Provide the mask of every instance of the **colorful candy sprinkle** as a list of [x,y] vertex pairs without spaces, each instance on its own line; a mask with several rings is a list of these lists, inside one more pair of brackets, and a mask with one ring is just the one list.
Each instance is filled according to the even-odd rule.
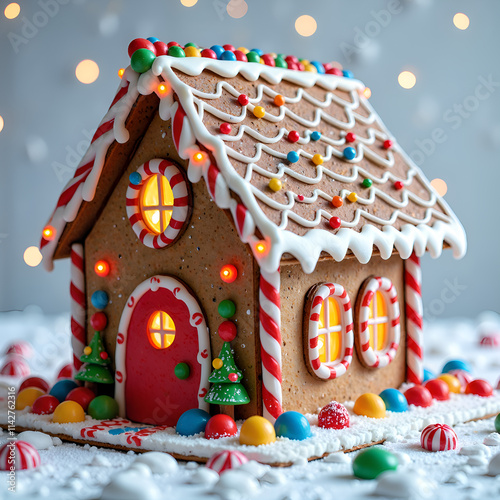
[[168,53],[169,56],[177,57],[182,58],[182,57],[186,57],[186,55],[184,51],[181,47],[177,46],[173,46],[169,48]]
[[273,57],[269,54],[264,54],[264,55],[260,57],[265,65],[274,67],[275,65],[275,61]]
[[278,67],[286,69],[288,69],[288,65],[287,62],[281,57],[279,56],[275,58],[275,66]]
[[275,96],[274,100],[274,104],[277,106],[283,106],[285,103],[285,97],[280,94],[279,94]]
[[203,49],[201,52],[201,56],[205,58],[216,59],[217,59],[217,54],[211,49]]
[[346,134],[345,138],[346,142],[352,143],[356,141],[356,135],[354,133],[350,132]]
[[251,49],[251,51],[257,53],[259,57],[262,57],[263,53],[263,51],[259,49],[255,48]]
[[383,145],[384,149],[391,149],[393,146],[393,141],[389,139],[388,139],[384,141]]
[[184,50],[185,56],[188,57],[201,57],[201,55],[200,51],[197,47],[193,46],[186,46]]
[[243,52],[245,54],[247,54],[249,51],[250,50],[245,47],[240,47],[236,50]]
[[295,143],[299,141],[300,135],[297,131],[293,130],[288,133],[288,140],[293,143]]
[[343,201],[341,197],[339,196],[334,196],[331,203],[332,203],[333,206],[337,208],[341,207],[343,205]]
[[235,61],[237,60],[235,54],[232,52],[228,50],[226,50],[220,55],[219,59],[221,60],[230,61]]
[[303,200],[304,202],[304,196],[302,195],[298,195],[297,197],[298,201],[302,202]]
[[220,126],[220,132],[223,134],[230,134],[230,133],[232,129],[230,124],[228,123],[222,123]]
[[351,192],[347,197],[348,200],[353,203],[357,201],[358,199],[358,197],[356,193],[355,192]]
[[318,131],[313,131],[310,136],[311,140],[316,141],[318,141],[321,137],[321,133]]
[[259,63],[260,61],[260,57],[257,53],[253,51],[250,51],[246,54],[248,62]]
[[219,59],[222,54],[225,50],[222,46],[218,45],[213,45],[213,46],[209,48],[215,53],[218,59]]
[[370,188],[372,186],[373,182],[371,179],[367,178],[365,178],[362,183],[362,186],[366,188]]
[[235,56],[237,61],[248,62],[247,55],[246,57],[245,53],[239,50],[235,50],[234,53]]
[[321,154],[315,154],[312,158],[312,160],[315,165],[319,165],[323,164],[324,160]]
[[342,73],[344,77],[349,78],[353,78],[353,73],[351,71],[347,70],[343,70]]
[[142,180],[142,177],[140,173],[136,172],[132,172],[129,177],[130,184],[137,185],[141,184]]
[[287,155],[287,160],[291,163],[295,163],[299,161],[299,154],[295,151],[290,151]]
[[263,118],[265,115],[265,109],[261,106],[255,106],[253,112],[254,115],[258,118]]
[[268,185],[271,190],[275,192],[277,192],[281,190],[282,188],[282,184],[281,180],[277,179],[278,178],[274,178],[270,180]]
[[404,185],[402,181],[395,181],[394,184],[395,189],[398,190],[402,190],[404,187]]
[[234,52],[236,49],[233,45],[229,44],[225,44],[224,46],[223,44],[223,48],[227,51],[229,51]]
[[244,106],[248,105],[249,101],[249,98],[244,94],[240,94],[238,98],[238,101],[240,105]]
[[344,157],[349,160],[353,160],[356,156],[356,150],[352,147],[348,146],[350,147],[346,147],[343,152]]
[[333,67],[333,68],[327,70],[326,73],[328,74],[332,74],[336,76],[343,76],[342,70],[341,70],[338,68]]
[[341,225],[341,219],[338,217],[334,216],[329,219],[329,224],[331,228],[336,229],[340,227]]

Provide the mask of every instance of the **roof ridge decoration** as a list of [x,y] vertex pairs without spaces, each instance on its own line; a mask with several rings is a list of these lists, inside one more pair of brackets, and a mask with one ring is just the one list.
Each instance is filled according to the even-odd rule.
[[[312,272],[323,251],[340,262],[350,250],[361,263],[369,262],[375,246],[386,260],[395,248],[404,260],[414,251],[419,257],[428,249],[433,257],[439,256],[446,241],[453,249],[455,257],[464,256],[466,249],[465,231],[445,201],[435,192],[421,171],[395,142],[367,100],[360,95],[365,87],[359,80],[332,75],[299,71],[240,61],[221,61],[200,57],[180,58],[159,55],[154,61],[150,69],[139,76],[130,66],[122,77],[121,89],[128,85],[127,98],[120,100],[113,128],[103,134],[103,145],[92,145],[81,164],[93,155],[99,159],[75,194],[76,200],[68,203],[64,220],[68,221],[75,217],[82,200],[89,201],[93,198],[102,167],[102,162],[112,137],[123,144],[128,139],[123,123],[138,94],[148,95],[154,92],[160,97],[159,113],[163,120],[171,119],[175,145],[180,156],[188,161],[188,179],[194,183],[204,178],[210,194],[219,207],[230,210],[242,241],[249,243],[260,266],[269,273],[278,269],[283,254],[290,254],[300,262],[305,272]],[[320,122],[340,129],[339,138],[320,137],[326,148],[321,163],[316,165],[316,177],[309,177],[298,172],[283,153],[271,147],[284,139],[287,130],[281,127],[275,137],[268,137],[242,123],[265,95],[272,98],[278,94],[264,82],[274,85],[283,82],[295,84],[299,87],[294,96],[285,96],[285,104],[279,108],[279,115],[268,113],[261,119],[279,123],[285,116],[299,122],[307,131],[299,138],[296,151],[301,159],[312,160],[312,155],[307,150],[313,128]],[[362,175],[369,177],[373,183],[367,195],[358,196],[353,220],[342,220],[339,228],[333,233],[327,224],[335,210],[316,209],[314,218],[307,219],[292,211],[297,203],[307,203],[312,207],[320,201],[331,201],[332,197],[318,186],[308,197],[284,189],[286,202],[276,200],[250,182],[255,173],[267,178],[287,178],[313,187],[324,179],[345,183],[355,182]],[[256,98],[251,98],[238,116],[224,112],[206,101],[214,102],[225,93],[237,98],[241,93],[225,80],[217,82],[215,93],[210,94],[193,88],[179,77],[179,72],[191,78],[199,75],[204,71],[210,71],[222,78],[229,79],[239,75],[249,82],[258,82]],[[406,186],[417,180],[429,195],[428,200],[405,188],[399,201],[377,187],[389,181],[399,182]],[[210,133],[203,120],[206,113],[218,119],[240,127],[236,135]],[[356,122],[367,127],[366,136],[357,138],[355,156],[347,160],[342,148],[348,145],[346,135]],[[294,113],[285,105],[303,100],[315,107],[314,120],[308,120]],[[230,145],[246,136],[255,140],[255,156],[249,157],[237,151]],[[375,200],[381,200],[391,207],[391,217],[384,219],[369,211]],[[279,159],[276,171],[271,172],[256,165],[263,153]],[[395,154],[401,155],[406,168],[406,177],[397,177],[391,172]],[[324,111],[331,103],[343,107],[347,121],[339,120]],[[215,161],[195,162],[192,157],[199,149],[200,144],[210,152]],[[418,218],[402,210],[411,202],[425,209],[423,218]],[[391,138],[393,147],[381,155],[372,147],[375,143]],[[351,168],[349,173],[338,173],[327,167],[331,161],[341,161]],[[267,216],[262,207],[280,211],[281,221],[278,225]],[[318,100],[307,89],[317,87],[327,92],[325,101]],[[41,251],[50,262],[57,243],[53,241]],[[298,234],[286,228],[290,221],[303,227],[304,234]],[[231,160],[246,164],[244,176],[237,172]],[[377,166],[378,175],[361,163],[365,158]],[[351,102],[343,99],[334,91],[342,91],[350,95]],[[351,195],[351,190],[339,189],[341,198]],[[168,92],[158,92],[159,85],[167,83]],[[363,217],[365,223],[360,230],[353,230]],[[109,120],[113,105],[100,126]],[[255,236],[256,228],[263,237],[263,242]],[[59,236],[64,226],[56,228]],[[401,224],[399,229],[393,225],[396,221]]]

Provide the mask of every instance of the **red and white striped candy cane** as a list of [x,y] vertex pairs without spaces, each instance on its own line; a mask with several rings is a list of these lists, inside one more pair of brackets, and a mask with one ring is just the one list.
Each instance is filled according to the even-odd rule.
[[70,285],[71,307],[71,325],[73,358],[73,365],[75,373],[79,370],[82,365],[81,358],[86,342],[86,305],[85,286],[84,263],[84,256],[83,245],[76,243],[71,246],[71,262],[70,275],[71,281]]
[[441,424],[432,424],[423,429],[421,436],[421,447],[429,451],[447,451],[456,449],[458,444],[458,439],[454,430],[449,426],[445,424]]
[[416,384],[421,384],[423,380],[423,310],[421,288],[422,276],[419,258],[414,253],[405,262],[405,282],[406,314],[407,338],[407,381]]
[[41,462],[40,456],[36,448],[26,441],[17,440],[8,442],[0,448],[0,470],[5,471],[10,471],[12,466],[16,470],[21,470],[32,469],[40,466]]
[[[330,283],[324,283],[316,292],[313,299],[309,320],[308,336],[309,344],[309,358],[311,366],[316,376],[325,380],[337,378],[345,374],[352,361],[354,339],[353,338],[353,323],[351,302],[347,293],[342,285]],[[344,354],[341,360],[334,364],[330,365],[325,363],[321,363],[319,349],[319,324],[321,309],[324,302],[330,297],[335,297],[340,303],[340,309],[342,317],[342,347]]]
[[226,450],[217,452],[211,456],[206,465],[206,467],[211,469],[215,471],[220,475],[225,471],[237,468],[244,464],[248,462],[248,458],[242,453],[238,451],[234,450]]
[[263,416],[272,422],[282,413],[282,399],[281,342],[280,295],[280,270],[270,273],[261,269],[260,274],[259,305],[260,335],[261,350],[262,378]]
[[[360,340],[361,350],[360,355],[366,365],[373,368],[387,366],[393,360],[396,355],[400,340],[400,312],[398,298],[396,289],[388,278],[382,277],[376,277],[369,280],[364,290],[359,315]],[[386,297],[388,318],[387,348],[381,352],[374,349],[370,346],[370,306],[378,290]]]

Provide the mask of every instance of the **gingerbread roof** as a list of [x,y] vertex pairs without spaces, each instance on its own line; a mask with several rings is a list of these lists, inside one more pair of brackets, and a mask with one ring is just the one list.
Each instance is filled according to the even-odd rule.
[[[42,252],[49,268],[60,235],[67,221],[74,220],[83,201],[92,201],[101,174],[107,149],[114,140],[125,144],[128,138],[125,122],[138,95],[158,94],[161,119],[171,120],[175,144],[181,157],[188,160],[188,176],[191,182],[205,180],[210,194],[219,207],[230,210],[242,240],[249,243],[260,266],[269,271],[277,270],[282,259],[292,256],[300,262],[305,272],[312,272],[321,255],[328,254],[339,262],[350,252],[362,263],[368,262],[375,249],[386,259],[396,250],[404,260],[414,252],[419,256],[428,249],[433,257],[439,256],[445,244],[451,246],[457,258],[466,252],[466,237],[462,226],[447,204],[431,186],[421,171],[402,150],[363,95],[364,85],[354,78],[292,70],[239,61],[223,61],[196,57],[178,58],[165,55],[156,58],[151,68],[140,75],[128,67],[122,78],[119,103],[112,106],[98,129],[102,132],[83,160],[50,222],[57,232],[53,241],[42,241]],[[201,162],[194,155],[201,150],[206,151]],[[86,176],[75,189],[78,176]]]

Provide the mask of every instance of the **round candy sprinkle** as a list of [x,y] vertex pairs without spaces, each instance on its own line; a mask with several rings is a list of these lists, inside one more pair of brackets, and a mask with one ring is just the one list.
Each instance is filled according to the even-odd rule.
[[238,49],[236,49],[244,53],[245,54],[247,54],[249,51],[250,50],[245,47],[238,47]]
[[17,396],[15,406],[15,410],[22,410],[29,406],[32,407],[35,401],[41,396],[45,395],[45,391],[37,387],[27,387],[20,391]]
[[343,76],[342,72],[343,71],[338,68],[334,68],[336,67],[329,69],[325,72],[328,74],[332,74],[336,76]]
[[198,48],[198,47],[195,43],[191,42],[187,43],[184,46],[184,48],[189,47],[193,47]]
[[239,440],[240,444],[253,446],[257,446],[265,444],[269,444],[276,441],[276,434],[273,426],[266,418],[259,416],[251,416],[241,425]]
[[304,440],[311,437],[311,430],[310,425],[305,416],[298,412],[294,411],[288,411],[281,414],[274,423],[275,432],[277,437],[282,437],[294,440]]
[[379,395],[383,400],[388,411],[397,412],[404,412],[408,410],[408,405],[407,401],[405,397],[401,392],[396,389],[392,388],[388,388],[380,393]]
[[84,387],[78,387],[71,390],[66,397],[65,401],[73,401],[78,403],[82,407],[84,411],[86,411],[90,403],[97,395],[90,388]]
[[208,439],[220,439],[220,438],[233,436],[237,434],[237,427],[235,422],[230,416],[222,414],[218,414],[210,418],[206,425],[205,430],[205,438]]
[[131,56],[139,49],[145,49],[149,50],[155,54],[155,46],[149,40],[141,38],[138,38],[131,41],[128,47],[128,53],[129,57],[133,57]]
[[366,188],[367,188],[371,187],[373,183],[371,179],[367,178],[365,178],[362,183],[362,186]]
[[142,177],[140,173],[136,172],[132,172],[129,177],[130,184],[137,185],[141,184],[142,180]]
[[318,154],[314,154],[316,155],[313,155],[312,160],[315,165],[319,165],[323,164],[324,160],[322,156],[323,155]]
[[235,314],[236,310],[236,306],[234,302],[231,300],[228,299],[221,301],[218,306],[218,311],[221,316],[227,319],[231,318]]
[[168,46],[164,42],[158,41],[154,43],[154,46],[156,51],[156,55],[158,56],[167,55],[168,51]]
[[99,355],[102,360],[107,360],[109,356],[107,352],[101,352]]
[[347,70],[343,70],[342,73],[343,76],[347,78],[353,78],[353,73],[351,71]]
[[235,54],[232,52],[228,50],[226,50],[220,55],[219,59],[221,60],[230,61],[235,61],[237,60]]
[[235,373],[231,373],[228,375],[228,379],[233,382],[236,382],[238,379],[238,375]]
[[416,385],[405,391],[404,396],[406,397],[408,404],[421,407],[428,407],[432,405],[433,401],[432,396],[429,390],[424,387],[420,385]]
[[233,45],[229,44],[225,44],[224,46],[223,44],[223,48],[227,51],[231,51],[234,52],[236,49]]
[[385,404],[381,397],[375,394],[371,393],[365,393],[357,398],[353,410],[357,415],[363,415],[372,418],[385,418],[386,414],[386,409]]
[[265,109],[261,106],[255,106],[253,110],[253,114],[258,118],[263,118],[265,115]]
[[226,342],[230,342],[236,338],[237,332],[236,324],[229,320],[227,320],[220,324],[218,330],[218,334],[221,339]]
[[115,418],[118,414],[119,409],[118,404],[115,399],[110,396],[104,395],[100,395],[93,399],[90,403],[88,409],[88,414],[93,418],[97,420],[104,420],[111,419]]
[[261,62],[260,61],[260,57],[257,53],[253,51],[249,51],[246,55],[248,62],[257,63]]
[[423,381],[425,382],[431,379],[436,378],[434,374],[429,370],[425,368],[424,367],[423,376]]
[[303,200],[304,202],[304,197],[303,195],[299,195],[298,194],[297,199],[302,202]]
[[402,181],[395,181],[394,184],[395,189],[398,190],[402,190],[404,187],[404,185]]
[[56,408],[59,404],[59,400],[53,396],[46,394],[48,395],[43,395],[37,398],[33,403],[31,410],[32,413],[40,415],[52,414]]
[[465,394],[469,394],[476,395],[482,397],[489,397],[493,395],[493,390],[491,386],[487,381],[481,379],[477,379],[472,381],[467,385],[465,390]]
[[223,361],[219,358],[215,358],[212,363],[213,368],[216,369],[220,369],[223,365]]
[[131,58],[131,66],[134,71],[142,74],[150,69],[156,57],[155,53],[148,49],[141,48],[134,52]]
[[321,133],[318,131],[313,131],[310,136],[311,140],[316,141],[318,141],[321,137]]
[[355,192],[351,192],[347,197],[348,200],[353,203],[357,201],[358,199],[358,197],[356,193]]
[[275,192],[277,192],[281,190],[282,188],[282,184],[281,180],[277,179],[278,178],[274,178],[270,180],[268,185],[271,190]]
[[341,207],[343,205],[343,201],[341,197],[339,196],[334,196],[332,199],[332,205],[337,208]]
[[57,406],[53,414],[52,421],[56,423],[70,423],[83,422],[85,419],[85,413],[81,405],[74,401],[64,401]]
[[244,106],[248,105],[249,101],[249,98],[244,94],[240,94],[238,97],[238,101],[240,105]]
[[239,50],[235,50],[234,53],[235,56],[237,61],[248,62],[248,61],[247,57],[245,53]]
[[456,393],[458,394],[462,392],[462,387],[460,381],[457,377],[450,374],[443,374],[438,377],[437,378],[445,382],[448,386],[450,392],[452,393]]
[[279,94],[275,96],[274,100],[274,104],[278,106],[283,106],[285,103],[285,97],[280,94]]
[[259,49],[255,48],[251,49],[251,51],[257,53],[259,56],[260,58],[263,54],[263,51]]
[[350,132],[346,134],[345,138],[346,142],[352,143],[356,141],[356,134]]
[[72,380],[68,379],[63,379],[56,382],[52,387],[49,394],[57,398],[60,402],[64,401],[71,390],[79,386]]
[[109,302],[109,298],[107,293],[105,291],[101,290],[97,290],[92,294],[91,298],[91,302],[93,306],[97,309],[103,309],[107,306]]
[[320,62],[316,61],[311,61],[311,63],[310,64],[314,66],[319,74],[325,74],[325,70],[323,66]]
[[299,154],[295,151],[290,151],[287,155],[287,160],[291,163],[295,163],[299,161]]
[[231,130],[232,129],[230,124],[228,123],[222,123],[220,126],[220,132],[223,134],[230,134]]
[[201,57],[201,55],[200,51],[197,47],[193,46],[186,46],[184,50],[185,56],[188,57]]
[[190,369],[188,364],[184,362],[182,362],[175,365],[174,370],[174,375],[180,380],[184,380],[188,378],[190,374]]
[[384,141],[383,145],[384,149],[391,149],[393,146],[393,141],[388,139]]
[[462,392],[464,392],[466,387],[473,379],[473,378],[470,373],[464,370],[456,369],[454,369],[447,373],[442,375],[451,375],[457,378],[459,381],[462,388]]
[[470,373],[472,371],[470,365],[466,361],[458,359],[454,360],[451,360],[447,362],[444,366],[442,370],[442,373],[447,373],[453,370],[459,369]]
[[28,387],[37,387],[42,390],[42,391],[47,392],[49,391],[50,387],[47,381],[40,377],[36,377],[32,376],[25,379],[23,381],[20,386],[18,390],[19,392]]
[[352,147],[349,146],[344,149],[343,154],[344,157],[349,160],[353,160],[356,156],[356,150]]
[[316,73],[318,72],[316,66],[310,63],[304,64],[303,62],[305,71],[310,72]]
[[147,40],[154,44],[154,43],[159,41],[159,39],[155,37],[148,37]]
[[278,67],[286,69],[288,69],[288,65],[287,62],[281,57],[279,56],[275,58],[274,63],[275,61],[275,66]]
[[380,447],[374,447],[360,452],[353,462],[353,472],[356,477],[363,479],[374,479],[384,472],[397,469],[399,463],[396,455]]
[[184,412],[179,418],[176,425],[176,430],[177,434],[185,436],[189,436],[197,434],[205,431],[206,425],[210,418],[210,414],[204,410],[198,409],[191,409]]
[[348,427],[350,423],[350,419],[349,414],[345,406],[335,401],[332,401],[320,410],[318,417],[318,426],[322,428],[333,429],[342,429]]
[[90,323],[93,329],[100,332],[104,330],[106,328],[108,320],[106,314],[103,312],[96,312],[91,316]]
[[434,400],[442,401],[450,399],[450,390],[448,384],[444,381],[440,379],[434,379],[427,381],[423,386],[428,389],[432,396]]
[[180,47],[180,44],[174,41],[172,41],[168,43],[167,46],[169,48],[173,46],[177,46]]
[[336,229],[340,227],[341,225],[341,219],[338,217],[334,216],[329,219],[329,224],[331,228]]
[[217,59],[217,55],[213,50],[209,49],[203,49],[201,52],[201,56],[205,58],[216,59]]
[[92,348],[90,346],[86,346],[83,351],[85,355],[89,356],[92,352]]
[[293,143],[298,142],[300,138],[300,134],[297,131],[293,130],[288,133],[288,140]]
[[181,47],[177,46],[173,46],[169,48],[168,53],[169,56],[181,58],[186,57],[186,55],[184,51]]
[[424,428],[421,434],[421,444],[422,448],[432,452],[443,451],[447,451],[456,449],[458,444],[458,439],[454,430],[449,425],[437,423],[435,424],[431,424]]
[[215,53],[218,59],[219,59],[222,54],[225,50],[224,47],[223,47],[219,45],[213,45],[213,46],[209,48]]

